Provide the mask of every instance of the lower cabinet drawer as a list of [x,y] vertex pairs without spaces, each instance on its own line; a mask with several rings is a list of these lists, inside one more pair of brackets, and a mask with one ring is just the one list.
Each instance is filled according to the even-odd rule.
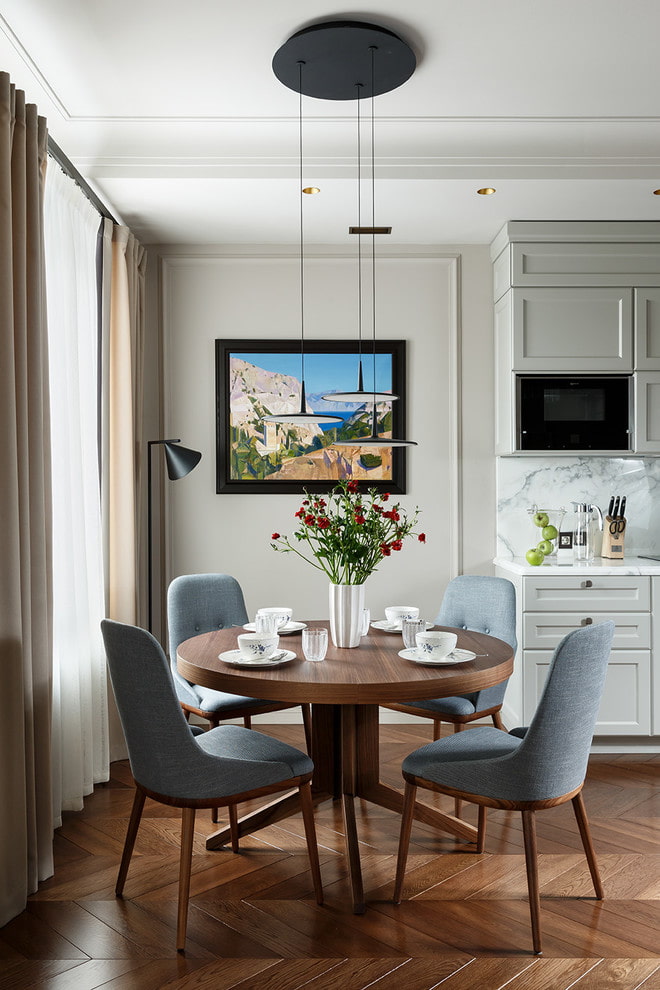
[[[613,650],[610,657],[603,696],[595,729],[595,735],[650,735],[651,729],[650,666],[650,651]],[[524,722],[529,725],[542,692],[553,651],[525,650],[523,654],[524,703]]]
[[573,630],[587,625],[612,619],[616,625],[613,644],[615,648],[650,649],[651,643],[651,631],[650,614],[646,612],[590,613],[558,613],[528,612],[523,614],[523,642],[526,649],[554,649],[562,637]]

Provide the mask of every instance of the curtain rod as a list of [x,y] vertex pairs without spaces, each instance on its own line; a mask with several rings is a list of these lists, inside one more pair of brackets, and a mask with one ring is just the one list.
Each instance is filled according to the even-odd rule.
[[49,134],[47,149],[49,154],[60,166],[69,177],[78,184],[85,195],[103,217],[110,220],[115,224],[120,224],[116,219],[68,158],[55,142]]

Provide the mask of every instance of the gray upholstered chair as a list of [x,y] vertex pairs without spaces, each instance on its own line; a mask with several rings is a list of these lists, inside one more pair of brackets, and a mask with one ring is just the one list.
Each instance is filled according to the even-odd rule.
[[[503,578],[474,575],[464,575],[454,578],[448,585],[435,623],[439,625],[482,632],[509,643],[515,651],[517,646],[515,589],[511,582]],[[474,693],[454,697],[389,704],[388,708],[433,719],[433,739],[439,739],[441,721],[453,723],[455,732],[463,729],[467,723],[490,715],[496,727],[505,730],[500,714],[507,685],[507,681]]]
[[[175,692],[167,658],[155,638],[145,630],[104,619],[102,629],[112,685],[128,749],[136,789],[115,891],[119,898],[122,894],[146,796],[168,805],[182,808],[182,825],[176,946],[182,952],[185,946],[195,812],[197,808],[228,807],[235,852],[236,845],[237,802],[298,787],[317,903],[321,904],[323,899],[311,795],[312,761],[307,755],[292,747],[257,732],[233,725],[221,726],[196,735],[186,721]],[[144,699],[149,699],[150,717],[145,717]]]
[[406,783],[394,896],[395,903],[400,902],[412,824],[416,791],[419,786],[479,804],[479,831],[477,851],[483,852],[485,840],[485,813],[487,807],[521,810],[524,839],[534,952],[541,953],[540,904],[536,850],[535,812],[571,800],[597,898],[604,897],[581,792],[586,772],[590,747],[603,690],[615,624],[608,621],[571,631],[558,645],[553,656],[542,695],[530,727],[506,733],[487,726],[479,727],[432,742],[409,755],[401,766]]
[[[179,674],[176,668],[177,649],[180,643],[196,635],[231,626],[239,627],[248,621],[243,594],[238,581],[230,575],[212,573],[183,575],[174,579],[168,588],[167,607],[170,661],[177,695],[187,718],[192,714],[207,720],[214,727],[224,720],[241,717],[246,728],[251,727],[251,716],[298,706],[279,702],[262,700],[220,692],[190,683]],[[301,705],[307,749],[311,753],[311,722],[310,705]]]

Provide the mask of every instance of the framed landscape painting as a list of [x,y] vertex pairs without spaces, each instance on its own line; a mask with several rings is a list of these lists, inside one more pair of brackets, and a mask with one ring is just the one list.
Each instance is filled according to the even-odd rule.
[[[355,391],[358,386],[359,346],[357,341],[304,341],[304,371],[307,411],[340,416],[340,422],[299,424],[264,422],[267,415],[300,411],[302,357],[300,340],[217,340],[215,344],[216,378],[216,488],[218,493],[301,493],[305,489],[314,493],[326,493],[340,480],[357,480],[361,487],[397,493],[405,493],[405,447],[360,448],[359,438],[371,436],[373,402],[341,402],[323,397],[338,391]],[[405,436],[405,340],[362,343],[364,389],[397,395],[397,400],[376,402],[378,436]],[[355,446],[334,446],[335,441],[356,438]]]

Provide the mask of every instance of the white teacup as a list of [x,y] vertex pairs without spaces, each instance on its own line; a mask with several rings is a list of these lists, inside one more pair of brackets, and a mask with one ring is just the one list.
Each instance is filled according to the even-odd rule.
[[419,608],[412,606],[391,606],[385,608],[386,619],[389,625],[400,630],[404,619],[415,619],[419,618]]
[[457,640],[457,635],[450,632],[435,630],[416,633],[416,638],[417,650],[429,659],[434,660],[440,660],[445,658],[453,651],[456,646]]
[[240,652],[245,659],[252,660],[264,660],[270,658],[277,649],[279,642],[279,636],[275,633],[255,633],[250,632],[238,635],[237,639]]
[[290,622],[292,617],[293,609],[288,607],[268,607],[264,608],[259,608],[257,611],[256,616],[268,616],[272,617],[277,629],[279,629]]

